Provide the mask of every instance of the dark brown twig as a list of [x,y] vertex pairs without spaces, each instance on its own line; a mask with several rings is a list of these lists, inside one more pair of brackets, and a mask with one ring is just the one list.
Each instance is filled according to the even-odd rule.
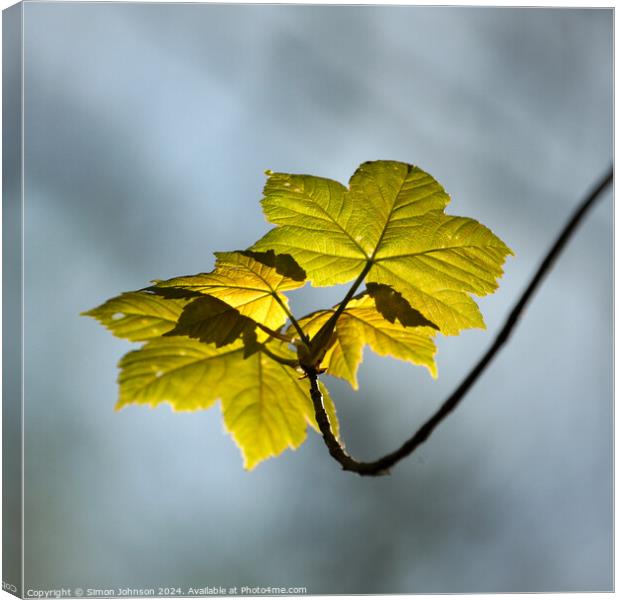
[[536,273],[510,313],[494,342],[457,388],[444,402],[441,406],[400,448],[372,462],[361,462],[348,455],[332,432],[319,387],[317,370],[309,367],[304,368],[310,382],[310,392],[317,421],[325,443],[332,457],[339,462],[344,470],[354,472],[364,476],[375,476],[387,474],[392,466],[415,451],[420,445],[426,441],[435,429],[457,406],[508,339],[513,329],[518,322],[525,307],[584,217],[600,195],[613,181],[613,168],[610,169],[577,208],[542,261]]

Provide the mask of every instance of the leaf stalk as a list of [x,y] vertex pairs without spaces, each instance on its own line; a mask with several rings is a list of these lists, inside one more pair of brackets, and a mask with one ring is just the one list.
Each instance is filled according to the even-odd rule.
[[299,335],[301,340],[308,348],[310,344],[310,340],[301,327],[299,323],[290,310],[282,300],[277,293],[272,295],[279,304],[287,316]]
[[259,344],[261,351],[274,360],[279,363],[289,366],[294,367],[294,368],[299,366],[299,362],[293,359],[289,359],[280,356],[269,350],[266,344]]
[[324,354],[329,345],[338,320],[364,280],[373,264],[372,260],[369,260],[350,288],[345,296],[336,309],[329,318],[309,342],[309,349],[310,351],[304,361],[309,367],[313,367],[321,361]]

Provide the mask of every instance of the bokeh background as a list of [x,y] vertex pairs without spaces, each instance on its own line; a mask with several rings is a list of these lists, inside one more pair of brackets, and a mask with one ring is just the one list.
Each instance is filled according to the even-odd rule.
[[[371,458],[397,447],[455,386],[489,343],[569,212],[612,161],[612,10],[328,6],[35,3],[25,4],[25,213],[26,217],[25,588],[197,586],[305,586],[310,593],[494,592],[611,590],[612,584],[612,202],[609,192],[586,221],[526,313],[509,344],[459,408],[420,450],[385,478],[365,479],[341,472],[314,432],[303,447],[245,473],[237,448],[223,430],[219,408],[193,414],[135,407],[115,413],[117,361],[131,346],[79,314],[121,291],[143,287],[149,280],[210,270],[213,251],[245,248],[269,229],[258,207],[266,169],[313,173],[345,182],[361,161],[383,158],[412,162],[431,172],[452,195],[451,213],[471,216],[488,225],[515,250],[497,294],[480,301],[489,328],[439,340],[437,382],[422,369],[365,353],[358,394],[330,380],[348,449],[360,458]],[[341,290],[307,289],[292,296],[298,314],[337,301]]]

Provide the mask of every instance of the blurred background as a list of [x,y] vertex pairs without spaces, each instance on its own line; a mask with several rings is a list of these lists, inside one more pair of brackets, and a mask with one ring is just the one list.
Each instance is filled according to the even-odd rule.
[[[480,301],[489,329],[438,340],[439,380],[433,381],[424,369],[366,353],[357,394],[338,381],[327,381],[337,405],[348,450],[367,460],[394,449],[440,404],[488,345],[569,213],[612,160],[612,10],[92,3],[26,3],[25,8],[25,229],[26,233],[25,588],[203,586],[303,586],[312,594],[611,590],[612,578],[612,201],[609,191],[585,222],[528,309],[514,336],[461,406],[416,454],[398,465],[389,478],[365,479],[341,472],[313,431],[304,446],[245,473],[237,447],[224,432],[219,408],[193,414],[173,414],[168,407],[131,407],[115,413],[117,362],[132,346],[78,314],[123,291],[143,287],[149,280],[211,270],[214,251],[246,248],[268,230],[259,205],[265,169],[309,173],[346,181],[361,161],[388,158],[414,163],[433,174],[453,197],[448,212],[480,219],[515,250],[497,293]],[[298,315],[335,302],[342,290],[304,289],[291,298]]]

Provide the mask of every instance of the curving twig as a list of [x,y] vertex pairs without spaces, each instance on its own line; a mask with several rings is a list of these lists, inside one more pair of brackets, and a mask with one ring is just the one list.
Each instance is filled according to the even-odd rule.
[[518,322],[523,310],[588,211],[613,180],[613,167],[607,172],[577,208],[542,261],[536,273],[510,313],[492,345],[452,394],[448,397],[437,411],[398,449],[372,462],[361,462],[347,454],[344,448],[332,432],[318,384],[318,372],[316,368],[303,366],[310,382],[310,394],[314,407],[316,419],[326,445],[332,457],[341,464],[343,470],[355,472],[363,476],[375,476],[387,474],[392,466],[415,451],[419,446],[427,440],[434,430],[458,405],[467,392],[478,379],[507,340]]

